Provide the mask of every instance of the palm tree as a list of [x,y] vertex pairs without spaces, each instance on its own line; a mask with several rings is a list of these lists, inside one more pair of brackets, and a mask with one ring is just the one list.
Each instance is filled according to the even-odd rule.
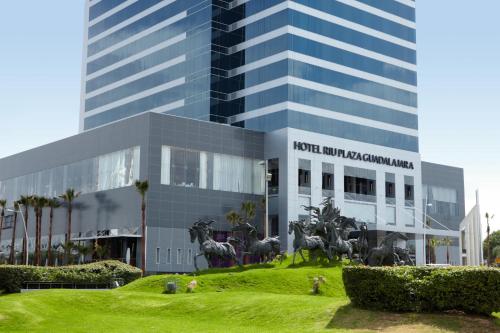
[[39,196],[34,196],[32,200],[36,218],[36,226],[35,249],[35,265],[39,266],[41,262],[41,240],[42,222],[43,208],[46,207],[48,201],[45,197]]
[[108,253],[109,248],[103,245],[100,245],[96,243],[94,251],[99,260],[102,260]]
[[496,246],[495,248],[493,248],[492,252],[496,259],[499,258],[500,258],[500,245]]
[[432,260],[432,255],[434,255],[434,263],[436,263],[435,248],[441,245],[441,241],[435,238],[431,238],[429,241],[430,246],[432,250],[432,253],[429,253],[429,260],[430,264]]
[[144,275],[145,271],[145,264],[146,256],[145,258],[146,244],[146,219],[145,221],[146,215],[146,194],[149,188],[149,184],[147,180],[143,181],[137,180],[135,183],[136,190],[137,190],[141,197],[141,227],[142,231],[141,246],[141,269]]
[[487,220],[487,266],[490,266],[492,260],[491,259],[490,232],[490,223],[488,222],[494,218],[494,214],[490,215],[487,211],[485,215],[485,216]]
[[76,244],[75,247],[80,256],[79,257],[79,264],[85,263],[85,258],[92,252],[93,248],[84,244]]
[[245,201],[247,202],[243,202],[241,206],[241,210],[244,215],[243,220],[245,221],[243,222],[249,223],[255,218],[256,212],[256,205],[254,202],[250,201]]
[[[225,215],[225,217],[226,219],[231,226],[234,227],[241,223],[242,222],[242,218],[241,217],[236,211],[232,210]],[[231,235],[232,233],[234,237],[234,235],[232,232]]]
[[[75,190],[71,188],[68,188],[65,193],[59,196],[65,203],[67,210],[67,232],[65,235],[65,242],[66,244],[70,242],[71,240],[71,231],[72,217],[73,203],[76,198],[80,196],[80,192],[75,192]],[[65,248],[66,252],[66,259],[69,259],[69,253],[70,249],[67,247]]]
[[12,266],[15,262],[15,240],[17,221],[17,216],[19,209],[19,204],[16,200],[14,203],[14,211],[13,224],[12,233],[11,244],[9,261]]
[[[29,216],[28,217],[29,208],[32,204],[32,202],[33,196],[20,196],[20,198],[17,202],[20,209],[20,205],[24,207],[24,218],[25,226],[26,230],[28,230],[28,226]],[[23,263],[27,262],[29,257],[28,248],[28,240],[25,232],[25,234],[23,237]]]
[[446,255],[446,262],[448,265],[450,261],[449,251],[449,245],[450,247],[453,243],[453,241],[450,237],[446,237],[442,239],[440,243],[442,244],[440,245],[446,246],[447,250]]
[[5,209],[7,202],[6,200],[2,199],[0,199],[0,205],[1,209],[0,218],[0,244],[1,242],[1,238],[3,226],[5,215]]
[[52,198],[47,200],[47,205],[50,209],[49,216],[49,228],[48,243],[48,247],[47,256],[48,264],[50,267],[52,260],[52,243],[53,223],[53,217],[54,209],[60,207],[60,203],[58,199],[56,198]]
[[226,219],[233,227],[241,223],[242,219],[241,217],[236,211],[232,210],[225,215]]

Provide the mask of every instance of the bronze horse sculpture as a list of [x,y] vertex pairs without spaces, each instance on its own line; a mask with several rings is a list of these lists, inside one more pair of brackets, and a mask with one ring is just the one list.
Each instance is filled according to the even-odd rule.
[[200,252],[194,255],[194,266],[198,272],[197,257],[204,256],[210,269],[212,266],[211,259],[214,258],[228,259],[233,260],[239,264],[234,247],[228,242],[218,242],[212,239],[212,230],[210,226],[214,221],[199,220],[193,224],[193,226],[189,228],[190,239],[193,244],[197,238],[200,246]]
[[323,208],[312,206],[308,206],[304,207],[305,210],[311,212],[311,217],[316,222],[307,226],[309,230],[310,235],[318,236],[322,239],[330,260],[333,256],[335,253],[340,259],[345,253],[349,259],[352,260],[353,248],[352,244],[348,240],[348,228],[357,229],[356,219],[341,216],[340,209],[334,207],[333,205],[332,198],[326,198],[321,204]]
[[257,231],[255,227],[248,223],[244,223],[236,226],[231,230],[235,231],[239,231],[243,233],[245,238],[248,243],[247,244],[245,253],[252,255],[258,256],[260,262],[267,262],[273,260],[276,256],[281,254],[280,251],[280,241],[278,236],[274,237],[268,237],[260,241],[257,236]]
[[409,240],[406,236],[398,232],[393,232],[384,237],[384,238],[378,247],[370,249],[366,258],[366,264],[370,266],[382,266],[385,262],[389,262],[393,265],[396,261],[400,261],[396,253],[395,255],[395,249],[392,243],[398,239]]
[[295,261],[296,254],[298,251],[304,262],[306,261],[301,250],[306,249],[310,251],[319,250],[327,255],[328,259],[331,260],[330,252],[326,250],[325,245],[321,237],[317,236],[309,236],[305,234],[304,227],[304,223],[301,221],[290,221],[289,224],[288,233],[290,234],[294,233],[294,238],[293,245],[294,253],[292,263],[294,265]]
[[369,249],[368,244],[368,228],[366,224],[367,223],[361,223],[360,227],[359,228],[359,235],[358,237],[353,239],[349,239],[349,241],[352,245],[353,247],[353,251],[358,253],[358,258],[360,262],[365,262],[367,254]]

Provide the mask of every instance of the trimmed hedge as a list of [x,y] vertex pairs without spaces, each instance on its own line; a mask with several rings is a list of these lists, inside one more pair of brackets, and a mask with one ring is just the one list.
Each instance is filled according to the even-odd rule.
[[89,264],[68,266],[52,267],[13,265],[0,265],[0,290],[9,293],[19,292],[24,282],[34,281],[39,282],[57,282],[80,283],[107,283],[111,282],[113,278],[122,278],[126,284],[141,277],[142,273],[140,269],[117,261],[109,261],[103,261]]
[[343,279],[347,295],[355,306],[364,308],[405,312],[427,312],[455,310],[471,313],[490,315],[494,312],[500,312],[500,269],[481,267],[374,267],[357,266],[343,268]]

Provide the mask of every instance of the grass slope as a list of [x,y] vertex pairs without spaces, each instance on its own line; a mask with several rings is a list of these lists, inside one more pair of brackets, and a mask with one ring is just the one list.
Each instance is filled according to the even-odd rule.
[[[137,281],[117,290],[107,291],[89,291],[55,290],[0,296],[0,332],[207,332],[260,332],[459,332],[500,332],[500,328],[490,318],[459,315],[408,314],[383,313],[352,308],[344,293],[341,278],[341,267],[301,267],[289,268],[285,265],[260,269],[254,267],[206,272],[196,277],[199,285],[194,294],[186,294],[183,287],[176,296],[163,294],[164,282],[173,276],[152,276]],[[323,287],[323,296],[310,296],[311,278],[319,275],[326,277],[327,283]],[[182,287],[194,278],[190,276],[174,276]]]
[[[285,264],[279,265],[267,265],[267,268],[254,265],[249,267],[226,270],[213,270],[210,274],[202,273],[194,278],[198,284],[195,292],[199,293],[228,291],[247,292],[252,292],[295,295],[310,295],[313,278],[319,276],[326,277],[326,285],[322,288],[324,296],[346,298],[345,292],[342,280],[342,271],[340,266],[328,268],[309,266],[290,268]],[[170,276],[158,275],[138,280],[122,288],[121,291],[160,293],[164,291],[166,281],[171,279],[178,280],[179,292],[185,294],[187,284],[193,280],[193,276],[183,275]]]

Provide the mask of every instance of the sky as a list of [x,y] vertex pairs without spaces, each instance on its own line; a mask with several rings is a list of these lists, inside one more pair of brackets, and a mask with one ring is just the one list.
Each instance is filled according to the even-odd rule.
[[[420,149],[422,160],[462,167],[465,173],[466,210],[471,209],[475,203],[475,190],[479,189],[481,211],[498,215],[492,223],[492,230],[500,230],[500,150],[500,21],[497,16],[500,11],[500,0],[490,0],[461,1],[451,0],[417,0],[417,19]],[[0,158],[76,134],[78,130],[80,99],[84,0],[5,0],[0,2],[0,137]]]

